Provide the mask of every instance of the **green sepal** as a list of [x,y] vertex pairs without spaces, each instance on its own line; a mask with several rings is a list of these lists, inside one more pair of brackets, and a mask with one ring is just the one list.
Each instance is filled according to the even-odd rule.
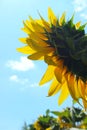
[[75,26],[73,22],[74,20],[74,13],[71,18],[68,22],[68,24],[71,26],[69,27],[74,27]]
[[87,47],[87,34],[83,36],[79,39],[78,43],[79,42],[78,46],[79,45],[81,46],[84,45],[84,42]]
[[75,51],[75,46],[73,38],[71,38],[67,37],[66,40],[66,42],[69,48],[73,51]]
[[84,52],[81,56],[81,59],[85,66],[86,65],[87,67],[87,52],[85,54]]
[[85,26],[86,28],[87,23],[86,23],[82,25],[81,25],[78,30],[84,30]]

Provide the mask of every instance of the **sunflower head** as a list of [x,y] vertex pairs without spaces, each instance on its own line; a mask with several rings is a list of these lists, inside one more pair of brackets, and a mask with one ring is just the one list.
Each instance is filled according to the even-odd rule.
[[87,59],[87,36],[85,33],[85,28],[86,24],[82,25],[81,26],[81,22],[77,22],[75,25],[73,21],[74,19],[74,15],[68,20],[67,21],[65,17],[66,15],[64,12],[62,15],[59,19],[57,18],[51,9],[50,7],[48,10],[48,15],[49,21],[44,20],[44,19],[40,14],[40,19],[38,20],[35,19],[35,21],[32,17],[28,17],[30,18],[24,22],[24,27],[22,30],[26,32],[29,35],[25,38],[21,38],[20,40],[25,43],[25,47],[19,48],[18,47],[18,51],[23,52],[21,53],[29,54],[28,58],[34,60],[44,60],[48,65],[47,71],[46,72],[42,78],[40,82],[40,86],[41,85],[51,80],[52,80],[52,83],[49,90],[48,95],[50,96],[55,94],[61,90],[61,92],[59,100],[59,104],[60,104],[66,99],[69,94],[70,93],[72,97],[76,100],[80,98],[84,99],[83,100],[84,106],[87,107]]
[[87,55],[87,35],[85,33],[84,28],[86,24],[85,24],[81,26],[80,27],[80,22],[79,22],[76,24],[73,23],[73,20],[74,16],[72,16],[72,18],[68,21],[66,23],[65,18],[63,15],[64,18],[62,20],[62,26],[58,20],[57,19],[55,26],[52,22],[50,28],[51,28],[51,32],[47,32],[46,30],[47,41],[46,41],[49,46],[55,48],[54,56],[56,56],[63,61],[63,66],[66,66],[67,68],[67,72],[70,72],[75,75],[77,79],[80,78],[85,82],[86,82],[87,78],[87,57],[86,59]]

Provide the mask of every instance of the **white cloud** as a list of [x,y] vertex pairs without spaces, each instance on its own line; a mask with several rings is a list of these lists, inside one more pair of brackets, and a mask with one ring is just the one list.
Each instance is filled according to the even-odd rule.
[[[30,88],[37,88],[39,86],[38,83],[31,83],[30,84],[29,79],[25,78],[21,78],[17,75],[13,74],[15,75],[11,75],[9,78],[9,79],[11,82],[19,84],[19,87],[16,88],[23,92],[30,90]],[[12,84],[12,86],[13,86],[13,85]]]
[[29,86],[31,87],[38,87],[40,85],[38,83],[34,83]]
[[87,0],[74,0],[73,2],[74,8],[76,12],[80,12],[84,10],[85,8],[86,10],[87,4]]
[[39,86],[38,83],[31,83],[33,84],[27,83],[27,85],[23,86],[21,86],[20,90],[23,92],[27,90],[30,90],[30,88],[37,88]]
[[28,57],[23,56],[19,58],[21,59],[19,61],[13,60],[9,60],[6,65],[12,69],[14,70],[23,71],[27,71],[33,68],[34,68],[34,63],[30,60],[26,58]]
[[19,80],[17,75],[12,75],[9,79],[12,81],[18,82]]
[[85,13],[81,13],[80,16],[87,20],[87,14]]
[[26,78],[23,79],[22,77],[22,79],[20,78],[16,75],[11,75],[13,76],[10,76],[9,80],[20,84],[25,85],[27,82],[28,84],[28,79]]

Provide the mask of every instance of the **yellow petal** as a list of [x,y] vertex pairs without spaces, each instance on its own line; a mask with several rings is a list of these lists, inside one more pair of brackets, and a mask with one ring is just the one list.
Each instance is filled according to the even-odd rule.
[[21,29],[28,34],[31,34],[33,32],[31,27],[29,26],[24,22],[23,21],[24,26],[25,27]]
[[51,8],[48,8],[48,17],[50,21],[53,25],[56,25],[57,21],[57,19],[53,12]]
[[22,28],[21,29],[21,30],[28,34],[29,34],[29,32],[28,28],[24,28],[26,27]]
[[[55,66],[56,65],[52,59],[53,56],[47,56],[44,58],[44,61],[49,65],[54,65]],[[52,55],[54,53],[50,54]],[[53,52],[54,52],[54,51],[53,50]]]
[[62,81],[62,70],[59,68],[57,66],[54,72],[55,75],[57,80],[59,80],[57,81],[61,83]]
[[32,54],[36,52],[36,51],[31,48],[28,46],[23,46],[25,47],[17,48],[17,52],[18,51],[25,54]]
[[44,55],[49,54],[47,53],[53,52],[54,48],[45,46],[43,46],[40,44],[37,43],[39,42],[36,42],[31,39],[27,39],[27,42],[30,47],[36,51],[42,53]]
[[82,99],[85,110],[87,110],[87,100],[83,100]]
[[44,20],[42,16],[40,14],[40,17],[42,21],[43,25],[46,30],[46,31],[51,32],[50,24]]
[[81,94],[78,87],[78,83],[74,76],[75,75],[70,75],[68,81],[68,86],[70,93],[73,98],[73,99],[78,100],[80,97],[81,99]]
[[52,130],[52,127],[48,127],[50,128],[46,128],[46,130]]
[[75,24],[76,29],[78,29],[80,26],[81,24],[80,20],[79,22]]
[[27,44],[26,39],[27,38],[19,38],[19,42],[20,41],[23,43]]
[[[38,19],[34,19],[30,16],[29,15],[30,22],[34,30],[38,32],[43,32],[44,33],[45,29],[44,31],[42,20]],[[38,29],[37,30],[37,28],[38,28]]]
[[77,99],[81,98],[81,94],[79,90],[81,88],[79,88],[77,80],[75,80],[74,83],[74,89],[73,87],[74,91],[74,94],[76,98]]
[[83,82],[80,78],[78,81],[78,90],[81,96],[81,98],[86,99],[84,98],[85,94],[85,83],[83,83]]
[[61,87],[61,85],[56,79],[55,77],[54,80],[53,80],[49,90],[48,92],[48,96],[52,96],[59,92],[59,91]]
[[71,95],[73,98],[73,99],[77,100],[76,99],[74,91],[74,76],[73,75],[69,75],[69,73],[67,78],[68,88]]
[[29,38],[27,40],[27,44],[33,49],[37,51],[41,51],[45,45],[43,47],[41,44],[37,44],[39,43]]
[[31,55],[27,57],[30,59],[33,60],[43,60],[44,58],[44,56],[42,52],[36,52]]
[[65,17],[66,13],[64,12],[59,20],[59,24],[61,27],[64,22],[65,24]]
[[42,26],[43,27],[44,27],[41,19],[37,19],[36,22]]
[[23,23],[27,25],[27,27],[33,31],[35,30],[33,28],[30,20],[27,20]]
[[36,22],[34,21],[35,22],[31,22],[33,29],[38,32],[45,33],[45,31],[43,27],[44,26],[42,26]]
[[87,97],[87,82],[84,84],[85,88],[85,94]]
[[57,57],[59,56],[53,56],[52,60],[53,60],[56,65],[61,69],[63,69],[64,65],[63,67],[63,60],[61,60]]
[[32,24],[33,30],[34,30],[38,32],[44,33],[45,31],[41,23],[41,20],[35,20],[30,16],[29,15],[31,26]]
[[53,79],[54,75],[54,71],[55,67],[51,65],[49,65],[47,69],[40,82],[39,85],[42,85],[46,83],[47,82],[48,82]]
[[64,82],[62,86],[61,84],[61,90],[58,102],[59,106],[60,105],[66,100],[69,95],[69,90],[68,89],[67,82]]
[[48,39],[45,35],[44,33],[39,32],[35,32],[37,36],[47,44],[45,41],[49,40]]
[[41,45],[42,46],[48,46],[48,45],[43,39],[40,35],[35,32],[33,32],[29,35],[30,37],[30,39],[34,39],[34,41],[35,41]]

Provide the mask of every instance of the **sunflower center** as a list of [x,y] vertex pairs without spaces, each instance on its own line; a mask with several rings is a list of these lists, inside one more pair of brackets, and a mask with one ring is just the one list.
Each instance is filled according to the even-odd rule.
[[66,23],[65,23],[61,26],[60,26],[57,24],[56,26],[52,25],[51,26],[51,30],[53,30],[49,33],[50,32],[46,32],[46,35],[48,39],[46,42],[52,47],[55,48],[54,56],[55,55],[59,56],[57,57],[63,60],[64,67],[65,66],[67,66],[68,70],[68,72],[70,72],[76,75],[77,78],[81,77],[80,78],[84,81],[86,81],[87,79],[87,36],[85,34],[84,28],[82,28],[82,26],[77,29],[76,28],[76,27],[72,22],[71,20]]

